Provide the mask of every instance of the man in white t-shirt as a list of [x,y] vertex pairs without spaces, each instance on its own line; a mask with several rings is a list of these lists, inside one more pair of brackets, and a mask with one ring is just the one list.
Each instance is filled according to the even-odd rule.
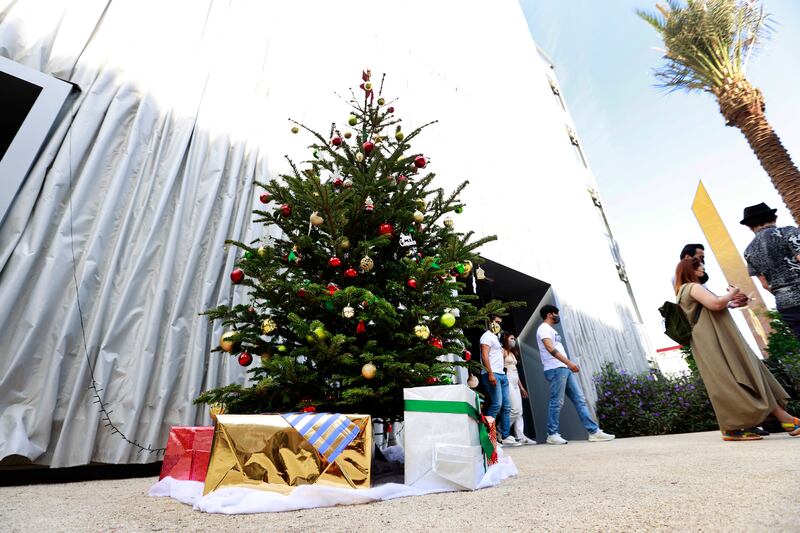
[[488,330],[480,337],[481,361],[484,368],[480,376],[481,382],[491,401],[485,416],[496,418],[497,422],[497,430],[501,444],[512,446],[520,445],[513,436],[510,436],[510,416],[511,404],[507,377],[505,373],[504,352],[498,337],[501,331],[502,318],[496,315],[491,315]]
[[568,444],[559,432],[560,414],[566,393],[575,406],[582,423],[589,433],[589,442],[595,442],[613,440],[615,437],[600,430],[596,422],[591,418],[581,386],[575,375],[580,371],[578,366],[567,358],[560,335],[553,326],[560,322],[559,309],[552,305],[545,305],[540,309],[540,314],[544,321],[537,330],[537,340],[544,371],[544,375],[550,386],[550,396],[547,427],[548,435],[546,442],[550,444]]

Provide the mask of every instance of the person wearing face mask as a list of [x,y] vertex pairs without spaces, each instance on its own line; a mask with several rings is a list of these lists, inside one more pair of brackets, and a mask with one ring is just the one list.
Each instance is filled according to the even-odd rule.
[[498,337],[501,331],[502,317],[495,315],[491,315],[488,330],[480,337],[481,361],[484,368],[480,376],[481,382],[489,398],[489,405],[485,416],[497,419],[497,431],[501,445],[516,446],[520,445],[514,437],[510,436],[510,412],[511,406],[510,402],[508,380],[505,373],[503,348]]
[[724,441],[760,440],[764,437],[744,428],[751,428],[762,422],[768,415],[774,416],[791,436],[800,436],[800,420],[782,409],[790,397],[762,362],[754,355],[733,321],[727,305],[740,292],[737,287],[729,286],[726,295],[716,296],[701,285],[700,280],[706,268],[698,258],[685,257],[677,266],[675,276],[675,288],[677,302],[689,320],[696,320],[692,329],[690,344],[698,369],[708,392]]
[[520,381],[517,366],[521,356],[520,350],[515,335],[509,333],[502,336],[502,343],[504,351],[504,362],[506,374],[509,385],[510,407],[510,426],[515,438],[517,442],[523,445],[534,444],[536,443],[524,434],[523,407],[522,398],[528,398],[528,394]]
[[573,402],[582,423],[589,434],[589,442],[611,441],[616,437],[602,431],[591,417],[581,386],[575,375],[580,371],[578,366],[567,358],[560,335],[553,326],[560,322],[559,312],[558,308],[552,305],[545,305],[540,310],[540,315],[544,321],[537,330],[537,341],[543,366],[545,379],[550,383],[550,397],[548,413],[548,436],[546,442],[550,444],[567,444],[566,440],[561,436],[559,430],[561,410],[563,406],[565,394]]

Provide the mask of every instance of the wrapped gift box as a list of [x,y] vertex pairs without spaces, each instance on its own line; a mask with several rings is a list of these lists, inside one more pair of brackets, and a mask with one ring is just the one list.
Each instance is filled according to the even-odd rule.
[[494,450],[485,426],[480,423],[480,409],[477,394],[465,385],[445,385],[404,389],[405,411],[404,416],[405,484],[425,489],[474,490],[481,481]]
[[297,485],[314,484],[358,489],[370,487],[370,468],[373,440],[371,419],[369,415],[344,415],[312,412],[268,415],[245,415],[223,414],[218,415],[210,462],[203,494],[225,487],[246,487],[289,494]]
[[188,427],[176,426],[171,428],[161,469],[160,479],[169,476],[179,480],[205,481],[214,432],[214,427]]

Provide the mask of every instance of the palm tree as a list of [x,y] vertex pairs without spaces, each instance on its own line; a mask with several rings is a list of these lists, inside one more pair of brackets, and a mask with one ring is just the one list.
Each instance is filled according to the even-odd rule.
[[765,106],[762,93],[746,79],[746,69],[751,55],[771,32],[768,15],[758,0],[686,0],[685,7],[680,0],[667,0],[667,6],[656,5],[657,12],[637,11],[638,16],[650,24],[662,37],[665,46],[664,63],[654,72],[661,86],[669,90],[704,91],[714,94],[727,125],[740,129],[796,221],[800,224],[800,172],[764,115]]

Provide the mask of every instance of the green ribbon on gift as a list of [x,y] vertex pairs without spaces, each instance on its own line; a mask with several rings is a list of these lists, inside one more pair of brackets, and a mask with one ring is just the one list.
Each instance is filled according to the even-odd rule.
[[[417,400],[405,400],[405,411],[450,414],[466,414],[478,422],[479,438],[483,451],[486,456],[491,458],[494,450],[487,428],[480,421],[480,414],[478,409],[467,402],[453,401]],[[477,407],[480,401],[476,399]]]

